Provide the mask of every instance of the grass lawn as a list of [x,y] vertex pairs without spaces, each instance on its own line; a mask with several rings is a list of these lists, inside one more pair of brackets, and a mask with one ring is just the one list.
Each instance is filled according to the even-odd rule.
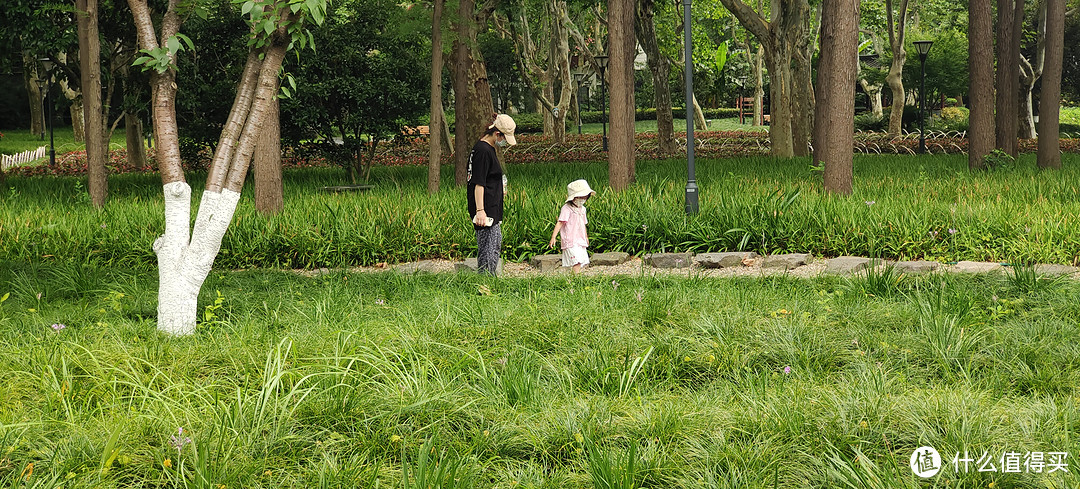
[[[599,194],[589,204],[591,251],[623,251],[634,254],[667,251],[713,252],[746,249],[764,254],[812,252],[816,257],[850,255],[949,262],[964,260],[1080,265],[1080,156],[1067,152],[1061,171],[1037,171],[1033,155],[1022,155],[1016,166],[984,172],[968,172],[966,155],[900,156],[856,156],[853,196],[825,195],[819,174],[803,159],[779,160],[765,157],[697,160],[701,212],[693,217],[684,213],[686,161],[676,160],[638,162],[635,183],[627,192],[615,193],[607,186],[607,166],[602,163],[545,163],[508,165],[509,189],[503,232],[504,256],[520,262],[545,251],[568,182],[584,177]],[[285,209],[281,214],[266,217],[255,212],[249,184],[215,263],[226,268],[278,267],[301,268],[337,267],[438,257],[459,258],[475,255],[475,236],[464,213],[464,190],[453,185],[452,167],[446,165],[439,193],[427,195],[425,167],[376,167],[370,192],[337,194],[319,188],[346,182],[344,171],[334,168],[306,168],[285,172]],[[0,192],[6,200],[0,211],[0,257],[23,260],[89,261],[116,267],[151,267],[156,263],[150,246],[163,229],[161,178],[149,173],[110,176],[110,197],[103,213],[90,207],[83,179],[74,177],[9,177]],[[188,175],[198,197],[206,175],[195,173]]]
[[[39,134],[33,134],[28,130],[10,130],[3,132],[3,138],[0,138],[0,154],[13,154],[36,149],[42,146],[48,147],[50,143],[49,134],[47,129],[43,140]],[[64,127],[55,127],[53,131],[53,141],[57,156],[65,153],[85,150],[85,142],[75,142],[72,128],[69,126]],[[119,127],[112,135],[110,142],[110,149],[122,149],[126,145],[124,129]]]
[[[1032,280],[1025,276],[829,278],[825,279],[549,278],[491,280],[473,275],[328,274],[312,278],[271,270],[213,271],[202,290],[200,326],[192,338],[167,338],[154,331],[156,273],[65,264],[42,266],[5,264],[0,270],[0,482],[5,487],[342,487],[583,488],[1077,487],[1080,466],[1050,473],[1051,452],[1079,453],[1080,284]],[[934,446],[945,460],[941,474],[921,482],[911,473],[909,456],[918,446]],[[1042,473],[1021,463],[1018,473],[1006,473],[998,458],[1044,453]],[[1000,465],[995,472],[978,472],[975,462],[952,464],[954,454]]]

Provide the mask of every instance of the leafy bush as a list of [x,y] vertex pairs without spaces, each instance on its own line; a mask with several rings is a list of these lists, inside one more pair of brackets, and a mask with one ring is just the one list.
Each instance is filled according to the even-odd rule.
[[927,124],[927,129],[939,131],[966,131],[969,126],[969,109],[962,107],[956,107],[948,106],[943,108],[939,114],[931,117]]
[[859,114],[854,117],[854,127],[856,131],[873,132],[883,132],[887,131],[888,119],[884,117],[876,115],[871,112],[868,112]]

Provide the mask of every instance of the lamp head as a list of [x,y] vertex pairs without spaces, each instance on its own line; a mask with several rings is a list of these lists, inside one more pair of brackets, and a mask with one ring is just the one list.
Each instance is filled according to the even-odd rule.
[[922,40],[920,41],[915,41],[913,42],[920,57],[925,57],[928,53],[934,41],[926,40]]
[[46,72],[51,72],[54,66],[53,62],[49,57],[44,57],[39,59],[42,65]]
[[609,56],[605,54],[601,54],[594,57],[601,70],[605,69],[608,65],[609,60]]

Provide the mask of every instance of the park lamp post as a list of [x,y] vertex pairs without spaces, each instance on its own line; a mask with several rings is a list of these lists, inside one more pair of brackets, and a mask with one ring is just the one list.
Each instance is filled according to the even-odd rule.
[[54,102],[51,96],[51,87],[52,71],[54,64],[51,59],[46,57],[38,59],[45,70],[46,78],[46,97],[48,102],[46,114],[46,121],[48,126],[50,141],[50,166],[55,166],[56,163],[55,152],[53,124],[53,107]]
[[685,190],[685,212],[689,215],[697,214],[699,209],[698,189],[695,177],[694,146],[693,91],[693,69],[691,23],[691,6],[692,0],[683,0],[684,14],[684,38],[685,76],[685,115],[687,131],[686,139],[687,149],[688,181]]
[[602,128],[603,132],[602,141],[602,151],[608,151],[608,141],[606,133],[606,124],[607,120],[606,111],[606,92],[605,73],[609,60],[609,56],[604,54],[595,56],[595,59],[600,70],[601,97],[602,107]]
[[573,74],[575,80],[576,94],[575,98],[577,111],[577,120],[578,134],[582,135],[582,124],[580,111],[581,109],[580,99],[581,93],[581,84],[586,75],[586,73],[578,71]]
[[920,87],[919,98],[920,105],[919,109],[920,125],[920,138],[919,153],[926,153],[924,125],[925,127],[925,63],[927,55],[934,41],[927,40],[913,41],[919,55],[921,67]]

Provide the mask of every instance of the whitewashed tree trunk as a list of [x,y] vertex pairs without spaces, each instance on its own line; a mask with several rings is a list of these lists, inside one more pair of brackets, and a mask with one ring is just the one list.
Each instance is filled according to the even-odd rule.
[[158,257],[159,279],[158,329],[172,335],[186,335],[194,333],[197,319],[197,297],[219,251],[224,234],[230,224],[241,194],[224,188],[220,193],[207,191],[203,194],[194,228],[189,235],[191,188],[186,182],[174,182],[163,185],[165,200],[165,233],[154,242],[153,248]]

